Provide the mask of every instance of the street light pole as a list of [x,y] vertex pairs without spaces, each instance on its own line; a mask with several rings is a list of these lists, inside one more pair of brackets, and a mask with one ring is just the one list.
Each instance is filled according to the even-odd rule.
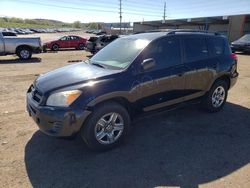
[[122,0],[119,0],[119,13],[120,17],[119,15],[120,21],[120,33],[121,35],[122,21]]

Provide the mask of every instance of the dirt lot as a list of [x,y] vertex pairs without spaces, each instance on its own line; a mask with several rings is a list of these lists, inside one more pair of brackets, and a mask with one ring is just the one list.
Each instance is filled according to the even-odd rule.
[[[215,114],[210,114],[203,112],[195,105],[169,112],[164,112],[141,119],[133,122],[133,131],[124,145],[114,150],[103,153],[93,153],[88,150],[79,137],[74,140],[67,140],[51,138],[39,132],[36,125],[25,111],[25,94],[27,89],[37,76],[50,70],[67,65],[77,60],[85,59],[88,54],[84,51],[68,51],[54,53],[48,53],[36,55],[28,62],[21,62],[12,56],[0,57],[0,164],[0,187],[35,187],[39,188],[50,187],[156,187],[160,186],[190,188],[198,187],[229,188],[243,187],[241,188],[250,188],[250,62],[250,56],[239,55],[239,67],[240,77],[236,86],[230,91],[228,102],[223,111]],[[43,37],[43,42],[49,38]]]

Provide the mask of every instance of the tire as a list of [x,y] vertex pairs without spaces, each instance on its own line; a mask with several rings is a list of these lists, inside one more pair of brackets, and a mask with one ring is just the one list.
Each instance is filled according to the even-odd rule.
[[228,89],[229,87],[227,82],[222,80],[217,80],[219,81],[216,81],[209,91],[204,97],[202,101],[202,105],[204,109],[205,110],[212,113],[220,111],[224,106],[225,105],[228,93]]
[[80,50],[84,50],[85,46],[85,45],[81,43],[81,44],[78,45],[78,49]]
[[96,107],[96,108],[90,116],[82,127],[80,133],[81,137],[89,148],[95,151],[104,151],[115,147],[122,143],[129,131],[130,123],[130,117],[127,111],[124,107],[117,103],[113,102],[107,102]]
[[54,44],[51,49],[51,50],[56,51],[60,50],[59,49],[59,45],[58,44]]
[[18,57],[22,60],[27,60],[31,58],[32,56],[32,50],[28,47],[20,47],[17,51],[17,53]]

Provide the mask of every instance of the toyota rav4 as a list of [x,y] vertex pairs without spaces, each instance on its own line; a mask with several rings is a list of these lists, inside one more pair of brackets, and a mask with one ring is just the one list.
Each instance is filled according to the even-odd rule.
[[147,112],[168,107],[196,99],[200,101],[203,108],[209,112],[216,112],[222,109],[227,99],[228,90],[235,84],[238,76],[237,67],[237,57],[232,53],[226,38],[218,33],[209,33],[200,31],[180,30],[172,30],[163,32],[152,32],[136,34],[120,38],[109,44],[90,59],[85,61],[58,69],[38,77],[27,91],[27,109],[30,115],[45,134],[57,137],[69,137],[79,132],[88,147],[98,151],[109,149],[121,143],[129,131],[132,117],[139,112]]

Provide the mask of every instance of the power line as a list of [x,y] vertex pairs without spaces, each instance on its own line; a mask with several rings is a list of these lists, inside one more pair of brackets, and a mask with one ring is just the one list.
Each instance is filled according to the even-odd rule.
[[144,1],[142,5],[142,3],[137,1],[135,3],[134,1],[126,0],[126,3],[131,4],[136,4],[141,6],[145,5],[154,6],[161,7],[163,3],[164,2],[146,2]]
[[[93,12],[92,11],[102,12],[113,13],[117,13],[116,11],[110,10],[99,9],[91,8],[81,8],[69,6],[65,6],[52,4],[36,2],[24,0],[17,0],[15,1],[26,3],[40,5],[40,6],[53,7],[65,9],[80,10],[89,11]],[[157,14],[158,15],[154,14],[146,14],[136,13],[133,11],[126,11],[125,14],[134,15],[142,15],[146,17],[148,16],[149,17],[161,17]]]

